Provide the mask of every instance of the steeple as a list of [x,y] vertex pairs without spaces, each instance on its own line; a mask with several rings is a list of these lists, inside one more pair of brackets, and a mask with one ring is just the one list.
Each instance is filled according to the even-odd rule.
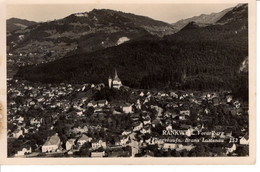
[[115,68],[115,74],[114,78],[118,78],[117,71]]
[[118,76],[117,71],[115,68],[115,73],[114,80],[116,81],[120,81],[121,82]]

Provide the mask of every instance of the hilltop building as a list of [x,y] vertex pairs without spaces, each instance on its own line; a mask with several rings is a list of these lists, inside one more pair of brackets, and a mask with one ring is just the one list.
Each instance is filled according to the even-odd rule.
[[108,83],[110,90],[112,88],[119,89],[123,86],[121,81],[118,76],[117,71],[116,69],[115,71],[115,75],[113,79],[112,79],[110,75],[108,79]]

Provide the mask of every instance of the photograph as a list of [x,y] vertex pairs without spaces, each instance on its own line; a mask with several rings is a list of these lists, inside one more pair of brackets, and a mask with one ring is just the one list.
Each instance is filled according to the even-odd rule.
[[86,3],[40,3],[3,3],[5,10],[5,38],[0,44],[6,47],[1,56],[5,58],[1,67],[6,72],[1,87],[6,90],[1,101],[1,115],[3,125],[0,141],[4,145],[0,151],[3,164],[30,163],[34,162],[38,163],[73,164],[77,161],[81,164],[87,163],[100,164],[106,163],[117,164],[145,164],[153,162],[157,164],[176,164],[218,163],[222,163],[251,164],[255,162],[255,131],[256,101],[255,64],[256,58],[255,1],[238,2],[229,0],[224,2],[214,2],[192,1],[165,3]]

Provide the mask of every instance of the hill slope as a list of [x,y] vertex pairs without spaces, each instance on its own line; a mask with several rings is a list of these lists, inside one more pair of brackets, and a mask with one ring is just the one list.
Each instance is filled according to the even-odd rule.
[[[7,38],[8,48],[8,52],[17,56],[15,57],[9,57],[14,60],[19,58],[20,66],[31,64],[38,64],[43,62],[47,62],[64,57],[69,52],[76,50],[82,52],[92,52],[101,49],[117,45],[125,41],[134,39],[148,35],[152,35],[161,37],[165,35],[173,34],[177,31],[169,24],[146,17],[123,12],[104,9],[98,10],[95,9],[87,13],[78,13],[70,15],[62,19],[48,22],[39,23],[27,28],[26,31],[17,31],[12,33],[12,35]],[[20,53],[22,53],[22,57],[17,57]]]
[[203,27],[198,27],[195,23],[191,23],[177,33],[169,36],[164,37],[164,39],[154,38],[127,42],[118,46],[108,48],[94,52],[74,55],[46,64],[36,66],[24,67],[17,74],[18,77],[36,82],[44,82],[48,83],[57,82],[84,83],[88,82],[93,83],[107,82],[107,78],[116,68],[121,79],[124,84],[131,87],[144,88],[171,88],[194,89],[229,89],[238,86],[240,73],[239,71],[241,64],[248,55],[248,41],[247,14],[245,10],[243,13],[243,19],[238,22],[232,19],[237,16],[230,16],[229,22]]
[[22,30],[28,27],[29,26],[35,25],[37,23],[33,21],[30,21],[22,19],[15,18],[11,18],[6,21],[7,27],[7,32],[10,33],[18,30]]

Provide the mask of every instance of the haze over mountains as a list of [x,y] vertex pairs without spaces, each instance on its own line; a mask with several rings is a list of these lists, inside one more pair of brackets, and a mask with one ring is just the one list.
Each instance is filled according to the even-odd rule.
[[184,27],[189,23],[191,22],[195,22],[200,25],[203,26],[207,25],[214,24],[228,12],[234,8],[229,8],[217,13],[206,14],[202,14],[198,16],[196,16],[189,18],[180,20],[175,23],[171,24],[178,30],[180,30]]
[[[21,35],[14,32],[8,39],[11,52],[20,51],[23,47],[34,49],[37,44],[48,43],[52,45],[47,49],[52,52],[49,58],[57,56],[52,62],[41,64],[41,60],[35,62],[40,65],[34,65],[22,67],[19,71],[16,76],[30,81],[52,83],[57,82],[87,83],[85,82],[98,83],[102,82],[106,83],[108,75],[116,68],[123,83],[131,87],[146,88],[160,88],[164,87],[188,89],[210,89],[233,88],[235,83],[241,78],[240,67],[242,63],[248,55],[248,7],[246,3],[233,8],[225,10],[210,17],[198,20],[200,23],[190,22],[178,32],[172,25],[145,17],[111,10],[94,10],[88,13],[83,13],[73,14],[63,19],[34,25],[27,27],[24,33],[24,39],[17,42],[14,40]],[[211,25],[201,25],[201,21],[211,22]],[[56,55],[61,51],[67,53],[63,56]],[[44,59],[36,55],[29,58]]]

